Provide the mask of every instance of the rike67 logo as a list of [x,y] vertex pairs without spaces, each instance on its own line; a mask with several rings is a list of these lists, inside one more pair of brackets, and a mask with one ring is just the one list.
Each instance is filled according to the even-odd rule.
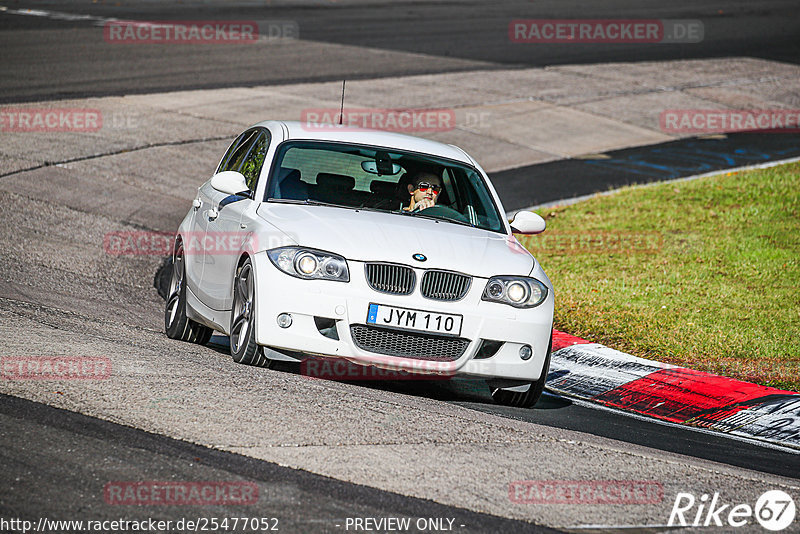
[[693,494],[687,493],[678,493],[669,518],[668,526],[683,526],[702,527],[716,526],[740,527],[754,523],[753,519],[765,529],[771,531],[782,531],[793,524],[796,513],[796,507],[794,501],[790,495],[780,490],[770,490],[761,495],[757,500],[754,507],[746,503],[737,504],[724,502],[720,497],[719,493],[715,492],[712,497],[705,493],[697,500]]

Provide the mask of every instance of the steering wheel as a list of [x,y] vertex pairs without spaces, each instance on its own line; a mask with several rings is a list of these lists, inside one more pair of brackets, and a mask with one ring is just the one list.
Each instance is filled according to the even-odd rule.
[[467,217],[454,209],[443,205],[435,205],[425,209],[415,209],[410,212],[412,214],[423,213],[427,216],[437,217],[438,218],[449,219],[461,222],[470,223]]

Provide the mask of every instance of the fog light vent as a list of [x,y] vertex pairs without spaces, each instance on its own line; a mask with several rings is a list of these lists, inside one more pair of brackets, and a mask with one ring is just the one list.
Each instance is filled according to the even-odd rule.
[[314,316],[315,325],[321,335],[338,341],[339,339],[338,333],[336,329],[336,321],[333,319]]
[[503,343],[502,341],[489,340],[483,339],[481,345],[473,359],[487,359],[493,357],[499,350],[502,347]]

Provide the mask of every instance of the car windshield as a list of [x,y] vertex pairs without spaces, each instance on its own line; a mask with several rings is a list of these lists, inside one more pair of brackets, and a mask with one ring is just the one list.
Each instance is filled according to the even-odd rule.
[[[421,154],[387,150],[368,146],[339,143],[304,141],[290,141],[281,145],[276,156],[265,199],[272,202],[292,202],[374,210],[406,216],[434,218],[497,232],[505,232],[503,221],[488,189],[479,172],[472,167],[453,161]],[[427,176],[429,182],[438,178],[442,187],[434,206],[419,210],[409,210],[411,197],[409,185],[415,186],[421,175]]]

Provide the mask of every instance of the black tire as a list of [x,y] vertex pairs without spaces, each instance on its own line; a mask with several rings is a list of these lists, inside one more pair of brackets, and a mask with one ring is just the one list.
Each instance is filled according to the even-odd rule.
[[170,285],[173,269],[173,257],[171,256],[165,257],[155,274],[153,285],[157,290],[160,297],[166,301],[169,297]]
[[205,344],[210,340],[213,330],[188,318],[186,314],[186,293],[184,255],[183,242],[177,241],[173,257],[172,272],[170,278],[169,287],[165,310],[165,332],[169,338],[194,343]]
[[492,397],[496,403],[507,406],[523,408],[531,408],[537,403],[543,392],[549,370],[552,348],[552,331],[551,337],[540,379],[535,382],[532,382],[528,390],[524,392],[518,392],[506,390],[499,388],[492,388]]
[[230,348],[233,361],[242,364],[263,367],[270,367],[272,362],[264,354],[262,349],[257,344],[255,340],[255,325],[256,315],[254,294],[255,290],[255,284],[251,260],[247,258],[237,269],[233,285],[233,303],[231,316],[230,339]]

